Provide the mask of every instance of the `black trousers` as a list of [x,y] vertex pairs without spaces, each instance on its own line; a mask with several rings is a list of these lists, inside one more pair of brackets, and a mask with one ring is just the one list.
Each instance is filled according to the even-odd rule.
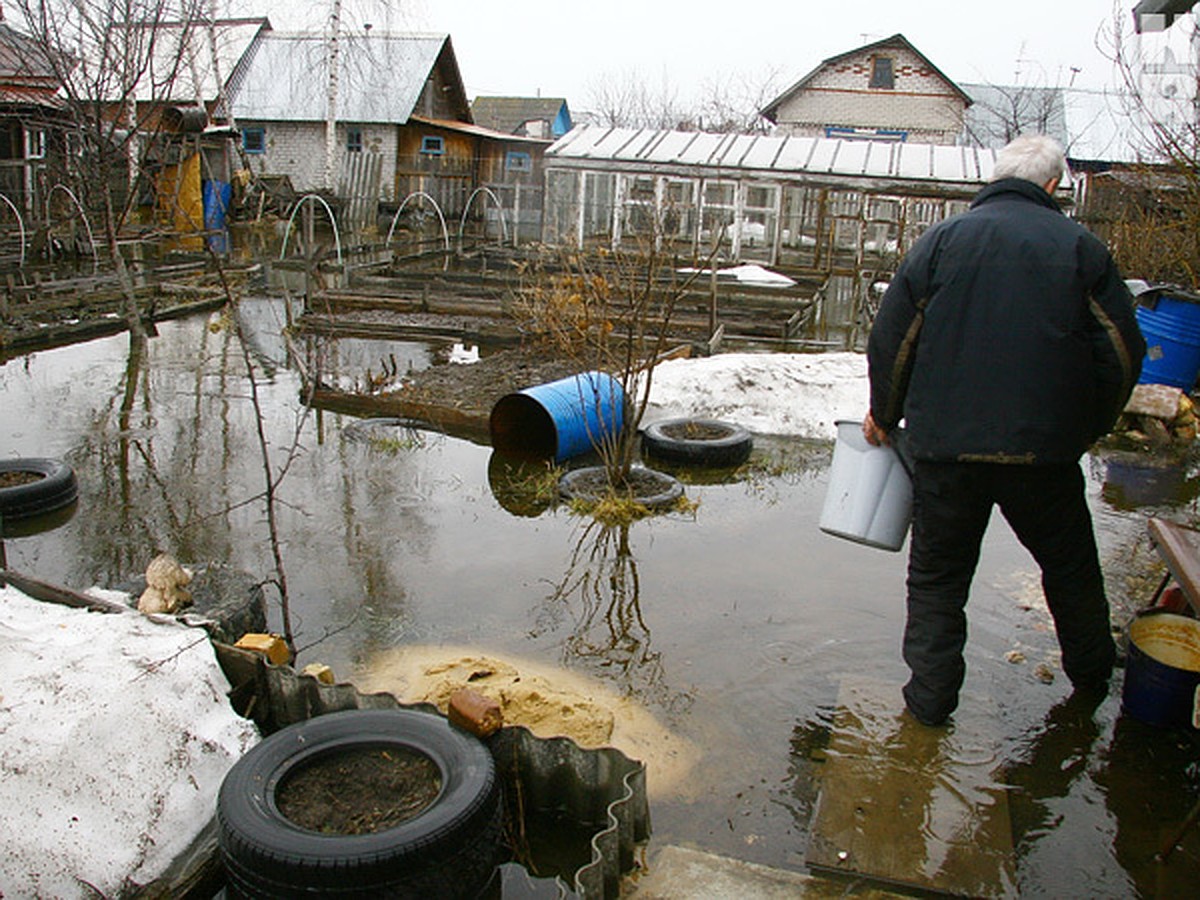
[[1074,685],[1099,686],[1111,676],[1115,654],[1104,587],[1081,468],[1078,464],[1044,466],[918,461],[914,470],[914,505],[908,576],[907,618],[902,651],[912,676],[903,691],[907,706],[918,719],[929,724],[942,722],[956,708],[965,670],[962,654],[967,632],[965,606],[993,505],[998,505],[1007,522],[1041,568],[1043,590],[1057,631],[1064,671]]

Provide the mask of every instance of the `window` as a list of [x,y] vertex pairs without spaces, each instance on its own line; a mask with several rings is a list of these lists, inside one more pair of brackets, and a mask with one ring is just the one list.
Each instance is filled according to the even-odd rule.
[[44,130],[39,128],[32,128],[27,130],[27,158],[32,159],[41,159],[45,157],[46,151],[46,134]]
[[427,155],[444,155],[444,139],[440,136],[435,136],[427,135],[422,138],[420,153]]
[[872,58],[872,68],[869,86],[872,88],[889,89],[894,89],[894,75],[893,58],[877,56]]
[[346,149],[349,152],[362,152],[363,146],[363,138],[362,129],[357,127],[348,127]]
[[530,153],[519,151],[508,151],[506,155],[506,170],[514,172],[532,172],[532,159]]
[[261,154],[265,153],[265,130],[261,127],[253,127],[243,129],[242,135],[244,151],[249,154]]

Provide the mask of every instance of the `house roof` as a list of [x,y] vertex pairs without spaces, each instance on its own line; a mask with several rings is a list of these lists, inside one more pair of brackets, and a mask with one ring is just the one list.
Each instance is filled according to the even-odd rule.
[[567,106],[565,98],[540,98],[479,96],[472,103],[472,117],[476,123],[500,132],[514,133],[526,122],[543,120],[552,123]]
[[212,36],[216,39],[211,42],[208,22],[189,22],[143,23],[137,27],[154,30],[154,50],[149,71],[137,86],[137,100],[141,102],[157,101],[176,104],[203,103],[216,100],[222,90],[233,80],[256,45],[272,29],[267,17],[217,19],[212,22]]
[[49,81],[56,83],[56,74],[44,50],[28,36],[17,31],[0,21],[0,83]]
[[[394,35],[373,32],[344,36],[339,48],[337,121],[369,123],[403,123],[408,121],[433,70],[439,63],[448,69],[447,79],[464,111],[468,108],[450,38],[445,34],[412,34]],[[280,121],[325,121],[328,81],[328,42],[325,36],[314,33],[272,33],[263,40],[234,95],[233,106],[236,119]]]
[[777,176],[833,176],[928,182],[976,188],[991,179],[996,152],[985,148],[792,136],[762,136],[613,128],[581,124],[546,150],[546,165],[564,164],[577,168],[625,168],[633,170],[673,167],[729,171],[752,171]]
[[761,115],[773,122],[779,107],[798,91],[802,89],[824,69],[851,57],[881,49],[894,48],[903,48],[913,53],[951,88],[955,91],[968,106],[972,103],[972,99],[966,92],[947,76],[901,34],[898,33],[889,37],[836,55],[826,59],[760,110]]
[[524,136],[495,130],[477,124],[465,123],[461,121],[438,119],[414,115],[408,121],[424,124],[451,131],[500,141],[546,146],[552,144],[551,140]]
[[1187,14],[1196,4],[1197,0],[1140,0],[1132,11],[1137,32],[1150,31],[1162,31],[1169,27],[1177,17]]

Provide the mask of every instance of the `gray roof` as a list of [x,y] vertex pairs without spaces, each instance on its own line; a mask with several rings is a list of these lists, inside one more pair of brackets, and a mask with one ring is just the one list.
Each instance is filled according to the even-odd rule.
[[566,103],[565,98],[538,98],[516,97],[477,96],[472,103],[472,117],[476,124],[501,132],[512,133],[527,122],[539,120],[544,120],[552,125]]
[[[207,23],[140,23],[137,27],[154,34],[153,57],[150,62],[150,73],[139,81],[136,90],[138,101],[165,101],[187,104],[216,100],[221,87],[228,83],[246,54],[250,52],[255,41],[271,31],[269,20],[263,17],[216,20],[212,25],[212,43]],[[165,90],[162,85],[165,73],[172,73],[176,75]]]
[[995,156],[992,149],[912,143],[883,142],[794,136],[761,136],[614,128],[581,124],[546,150],[546,166],[567,165],[574,167],[639,169],[673,167],[755,171],[780,176],[820,175],[845,176],[979,186],[991,178]]
[[[389,34],[347,35],[339,46],[338,121],[370,123],[403,123],[407,121],[449,37],[444,34],[430,35],[416,34],[394,35]],[[323,35],[272,33],[262,41],[234,100],[234,113],[238,120],[299,121],[323,121],[326,117],[328,44]]]

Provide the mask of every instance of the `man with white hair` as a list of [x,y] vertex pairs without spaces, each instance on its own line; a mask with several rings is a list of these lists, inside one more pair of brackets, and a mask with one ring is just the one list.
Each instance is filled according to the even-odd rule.
[[1053,196],[1067,167],[1061,145],[1045,135],[1020,136],[997,153],[994,179],[973,200],[970,210],[932,226],[905,256],[882,301],[869,338],[870,409],[862,427],[867,440],[878,446],[904,419],[907,450],[913,461],[914,501],[903,655],[912,675],[902,691],[910,714],[925,725],[940,725],[955,710],[964,676],[965,606],[992,506],[996,505],[1041,568],[1043,588],[1060,643],[1064,672],[1076,688],[1106,691],[1115,656],[1108,608],[1079,457],[1112,427],[1138,378],[1145,349],[1130,295],[1106,246],[1083,227],[1063,215]]

